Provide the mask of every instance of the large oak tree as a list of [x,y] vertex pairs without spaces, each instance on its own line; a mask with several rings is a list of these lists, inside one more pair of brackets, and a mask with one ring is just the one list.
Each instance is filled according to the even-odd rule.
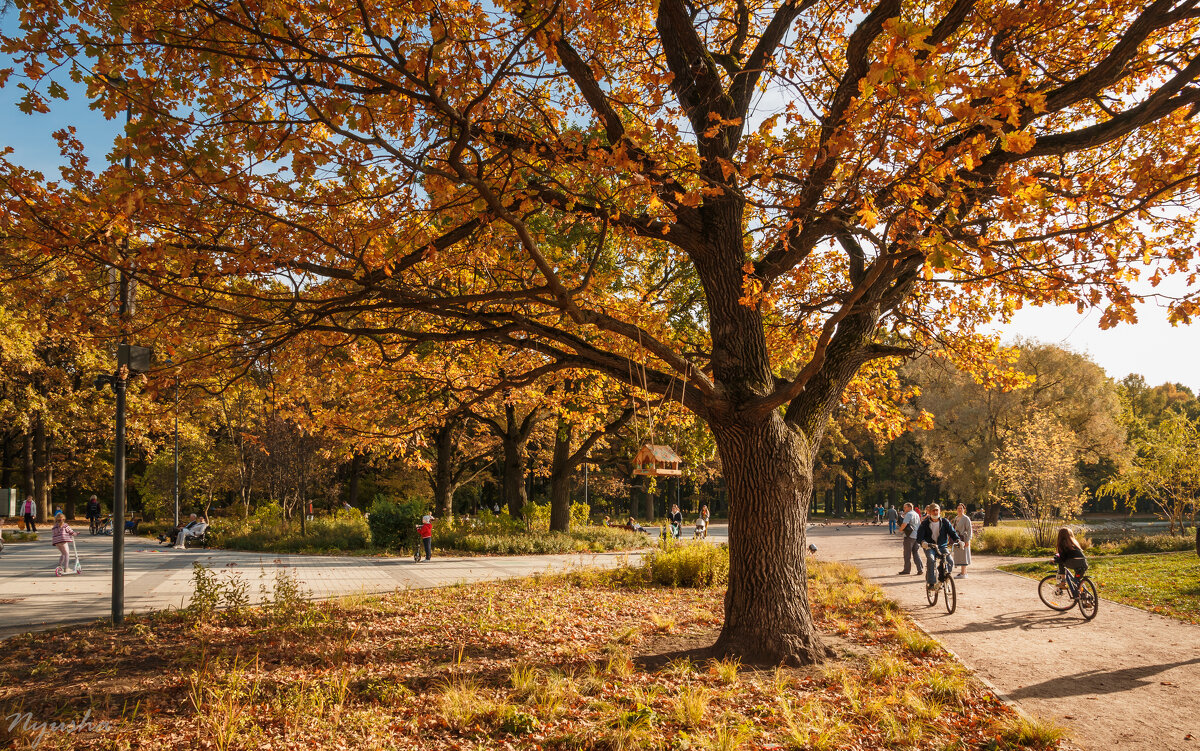
[[[924,0],[705,0],[511,2],[348,0],[72,2],[20,0],[22,34],[3,41],[30,80],[24,106],[35,110],[66,90],[54,76],[75,75],[110,118],[133,113],[127,136],[113,156],[131,153],[135,168],[90,172],[67,133],[68,170],[54,183],[7,165],[3,231],[54,257],[64,280],[85,280],[93,266],[118,266],[141,279],[162,336],[184,325],[236,322],[257,349],[285,342],[299,332],[366,343],[381,364],[420,354],[422,347],[480,341],[487,351],[520,350],[529,374],[590,369],[682,402],[712,427],[729,490],[732,568],[718,649],[755,660],[815,662],[824,655],[805,597],[804,531],[813,460],[831,411],[842,399],[872,400],[872,382],[855,376],[869,361],[908,354],[939,338],[968,362],[987,353],[975,326],[1026,301],[1102,306],[1107,324],[1132,316],[1139,263],[1152,275],[1194,270],[1200,55],[1200,5],[1194,0]],[[1185,322],[1198,304],[1194,296],[1174,302],[1174,316]]]

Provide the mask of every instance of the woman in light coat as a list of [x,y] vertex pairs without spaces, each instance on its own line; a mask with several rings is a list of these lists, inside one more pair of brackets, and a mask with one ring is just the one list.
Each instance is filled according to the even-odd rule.
[[972,524],[964,504],[958,504],[957,509],[957,515],[953,521],[953,526],[963,544],[954,550],[954,563],[962,568],[956,578],[967,578],[966,568],[971,562],[970,542],[973,534]]

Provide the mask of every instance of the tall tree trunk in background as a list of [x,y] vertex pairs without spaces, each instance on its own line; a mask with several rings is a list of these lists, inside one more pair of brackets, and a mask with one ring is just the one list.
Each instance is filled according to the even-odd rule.
[[28,432],[23,435],[22,453],[23,471],[23,485],[24,492],[20,500],[24,501],[26,497],[34,496],[35,486],[35,470],[33,442],[32,432]]
[[504,458],[504,496],[510,515],[514,518],[522,518],[527,499],[525,479],[525,464],[524,447],[513,405],[505,405],[506,416],[505,433],[501,438]]
[[453,424],[445,423],[437,427],[434,434],[435,452],[435,465],[431,484],[434,497],[435,514],[442,518],[452,516],[453,494],[454,490],[451,464],[454,447],[453,442]]
[[575,426],[560,416],[558,422],[553,450],[550,481],[550,530],[566,532],[569,528],[570,520],[570,481],[574,473],[574,467],[571,461],[571,443]]
[[629,481],[629,516],[636,518],[642,516],[642,499],[641,495],[642,487],[642,478],[630,474]]
[[350,473],[348,493],[348,504],[355,508],[359,508],[359,489],[360,477],[362,469],[363,457],[362,453],[355,453],[352,458],[350,465]]
[[3,435],[2,450],[2,466],[0,466],[0,488],[7,488],[11,487],[14,459],[13,445],[15,434],[9,431],[5,431]]
[[[655,502],[654,496],[657,491],[657,487],[652,487],[652,483],[653,478],[643,477],[642,482],[643,516],[652,523],[655,519],[656,515]],[[654,486],[658,483],[653,483]]]
[[984,522],[985,527],[995,526],[998,524],[1001,507],[1000,503],[994,500],[987,499],[983,503],[985,511]]
[[46,523],[49,517],[50,490],[49,485],[49,470],[50,460],[48,448],[48,442],[44,423],[39,417],[34,428],[34,498],[37,505],[37,513],[36,518],[39,523]]

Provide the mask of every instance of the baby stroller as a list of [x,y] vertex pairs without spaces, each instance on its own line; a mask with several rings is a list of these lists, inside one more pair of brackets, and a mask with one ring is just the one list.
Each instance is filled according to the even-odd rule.
[[105,516],[100,519],[97,525],[97,534],[112,536],[112,519],[110,515],[109,516]]
[[[80,574],[82,570],[75,541],[73,537],[69,537],[68,542],[70,548],[74,555],[74,562],[73,573]],[[70,561],[68,558],[68,567],[65,571],[61,566],[56,566],[55,573],[56,577],[60,577],[65,573],[72,574],[72,569],[70,565]]]
[[698,517],[695,524],[695,538],[700,539],[707,539],[707,524],[703,517]]

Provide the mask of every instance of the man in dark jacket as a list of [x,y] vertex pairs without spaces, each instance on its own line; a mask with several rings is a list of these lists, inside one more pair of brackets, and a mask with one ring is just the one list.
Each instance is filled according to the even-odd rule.
[[917,536],[917,541],[924,549],[927,564],[926,569],[927,588],[931,590],[938,587],[937,554],[944,555],[951,543],[960,544],[960,539],[950,520],[941,518],[941,510],[939,504],[931,504],[927,510],[927,514],[918,527]]

